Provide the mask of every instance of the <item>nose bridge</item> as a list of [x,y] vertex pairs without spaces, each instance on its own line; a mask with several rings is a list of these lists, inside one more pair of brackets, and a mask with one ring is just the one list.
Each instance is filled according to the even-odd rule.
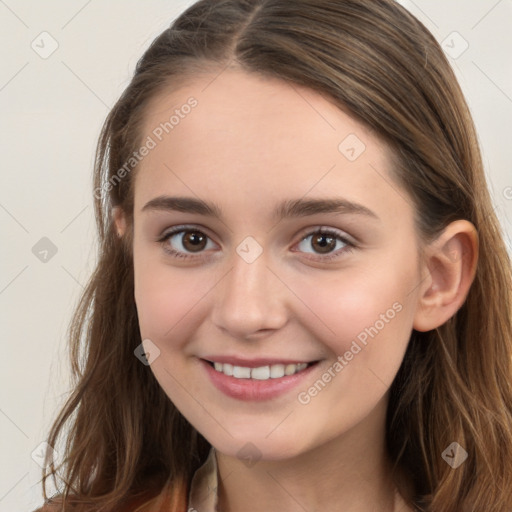
[[279,328],[285,320],[285,305],[283,299],[283,286],[270,269],[267,254],[261,250],[259,255],[254,251],[258,248],[249,241],[248,245],[242,243],[233,254],[230,263],[230,270],[219,283],[216,295],[213,316],[214,323],[220,328],[231,332],[235,337],[246,337],[259,330]]

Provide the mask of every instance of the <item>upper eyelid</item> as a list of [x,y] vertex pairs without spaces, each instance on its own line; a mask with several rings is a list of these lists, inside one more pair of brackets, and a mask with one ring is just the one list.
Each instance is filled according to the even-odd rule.
[[316,227],[312,227],[306,228],[300,232],[301,240],[304,238],[316,233],[323,232],[332,233],[341,238],[343,238],[348,241],[352,242],[353,237],[347,233],[343,230],[323,225],[319,225]]

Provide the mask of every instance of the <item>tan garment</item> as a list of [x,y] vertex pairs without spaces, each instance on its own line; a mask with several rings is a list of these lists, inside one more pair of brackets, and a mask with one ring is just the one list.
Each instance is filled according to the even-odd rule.
[[215,452],[213,445],[205,462],[194,474],[191,483],[189,495],[187,512],[217,512],[218,493],[217,490],[218,483],[217,464]]

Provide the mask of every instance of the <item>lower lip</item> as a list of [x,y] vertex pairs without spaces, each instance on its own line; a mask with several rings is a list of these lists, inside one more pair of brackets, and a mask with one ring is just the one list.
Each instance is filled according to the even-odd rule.
[[251,401],[262,401],[271,399],[279,396],[285,393],[301,383],[314,371],[318,364],[318,361],[300,372],[289,376],[284,376],[280,378],[271,378],[266,380],[248,379],[241,379],[226,375],[217,371],[205,360],[200,360],[213,384],[221,391],[225,394],[236,399]]

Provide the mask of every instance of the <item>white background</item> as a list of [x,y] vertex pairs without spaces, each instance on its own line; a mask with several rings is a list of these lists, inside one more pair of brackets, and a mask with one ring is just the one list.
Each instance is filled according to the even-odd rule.
[[[2,360],[0,406],[1,467],[0,472],[0,512],[28,512],[42,504],[41,469],[30,455],[45,438],[51,423],[68,390],[68,366],[65,334],[72,310],[93,268],[95,260],[95,228],[92,205],[92,169],[95,146],[103,120],[128,82],[136,62],[153,38],[193,1],[163,0],[138,1],[132,0],[57,0],[42,2],[23,0],[0,0],[0,100],[1,118],[0,226],[1,234],[0,303],[2,334]],[[451,60],[469,102],[478,130],[490,187],[496,209],[506,232],[509,249],[512,236],[512,121],[512,0],[474,0],[463,2],[456,0],[402,0],[403,4],[427,26],[440,42],[445,40],[457,51],[466,40],[470,47],[460,56]],[[44,60],[30,47],[45,30],[59,43],[57,50]],[[48,237],[58,250],[54,256],[42,263],[31,250],[43,237]]]

